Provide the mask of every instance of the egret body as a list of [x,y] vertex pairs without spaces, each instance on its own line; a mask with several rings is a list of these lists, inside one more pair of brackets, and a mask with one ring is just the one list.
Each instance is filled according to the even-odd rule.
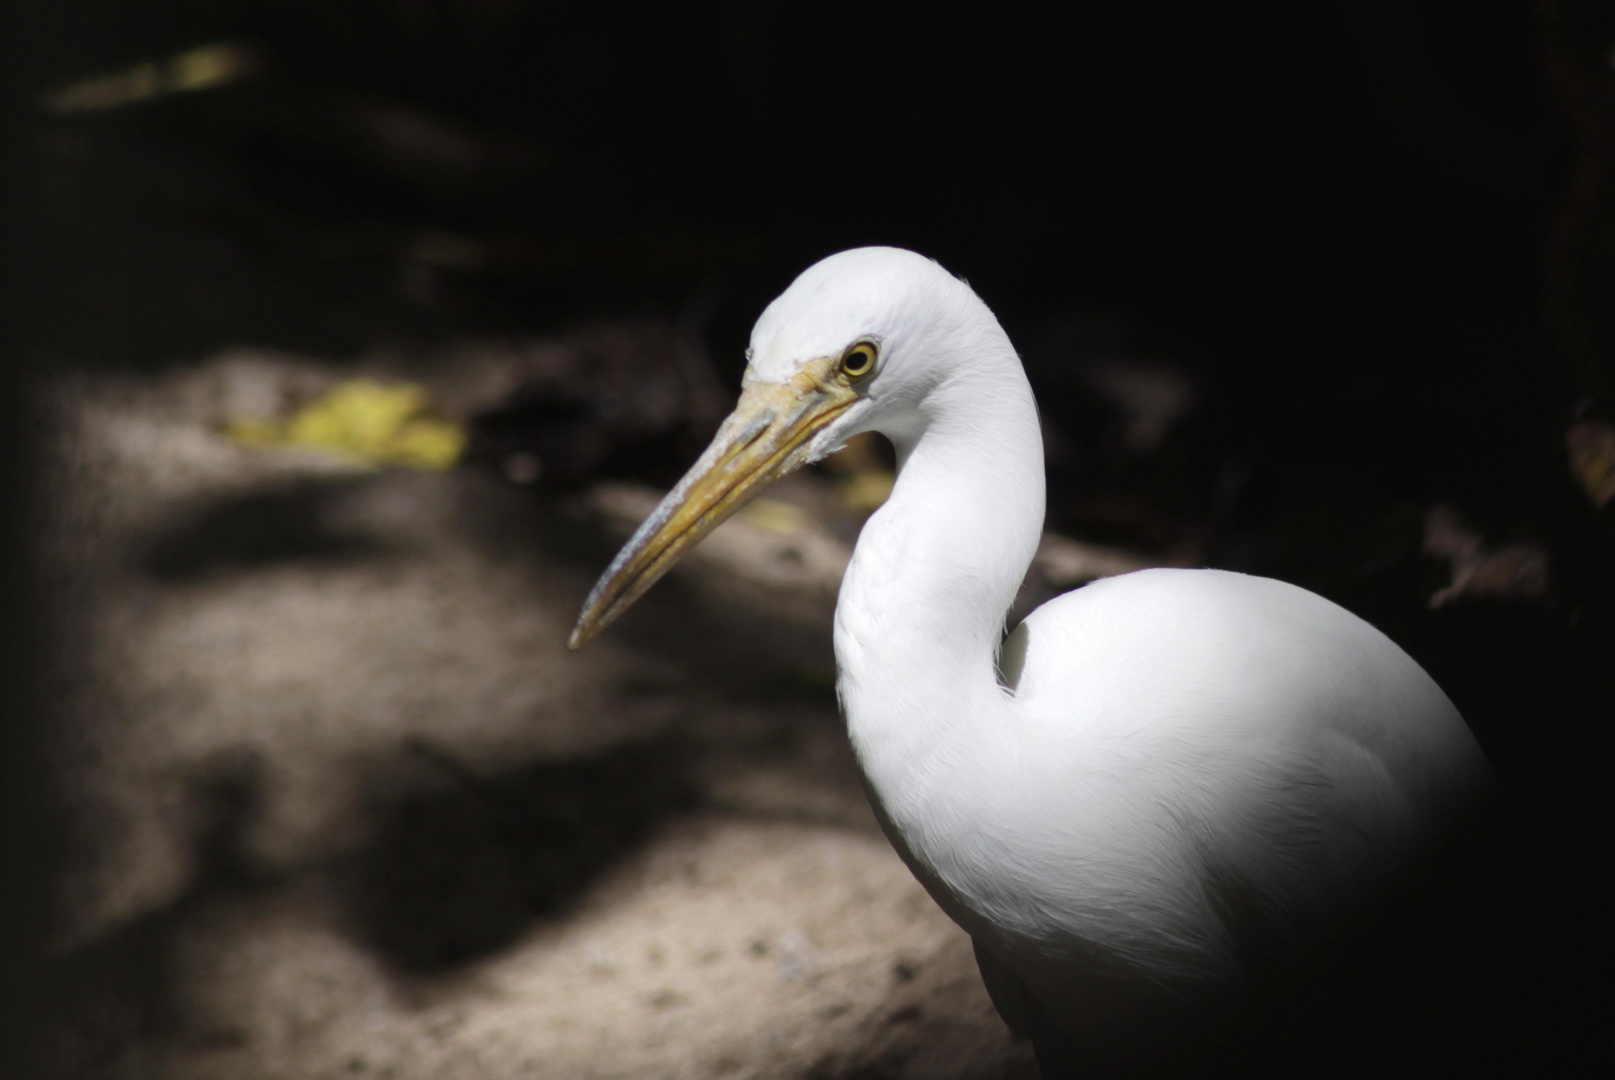
[[881,431],[895,446],[899,471],[891,497],[865,524],[840,590],[834,626],[839,696],[875,811],[892,843],[940,906],[971,935],[993,1001],[1012,1028],[1035,1039],[1046,1066],[1075,1052],[1124,1056],[1183,1030],[1385,875],[1443,828],[1485,782],[1486,764],[1454,705],[1414,661],[1372,626],[1320,596],[1278,581],[1213,570],[1148,570],[1100,581],[1047,602],[1004,639],[1004,620],[1038,545],[1044,514],[1043,454],[1034,398],[1014,349],[992,313],[970,288],[921,255],[869,247],[831,256],[807,270],[763,312],[752,334],[741,399],[707,451],[620,553],[589,597],[571,642],[575,648],[621,613],[686,549],[768,483],[865,431]]

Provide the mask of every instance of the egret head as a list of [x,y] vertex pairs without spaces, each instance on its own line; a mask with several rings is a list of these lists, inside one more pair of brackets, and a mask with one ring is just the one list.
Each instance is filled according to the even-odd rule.
[[968,341],[971,317],[997,323],[971,290],[931,260],[901,249],[870,247],[838,253],[810,267],[764,311],[753,330],[739,403],[702,456],[624,547],[590,594],[568,645],[576,649],[618,617],[690,547],[775,480],[836,450],[853,434],[877,429],[894,436],[923,419],[922,402],[949,371],[945,355]]

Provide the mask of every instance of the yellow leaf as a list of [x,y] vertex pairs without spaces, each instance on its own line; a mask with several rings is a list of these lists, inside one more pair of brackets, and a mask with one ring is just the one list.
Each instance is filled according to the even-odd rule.
[[431,401],[422,386],[406,383],[386,384],[364,378],[340,383],[289,418],[283,426],[262,419],[240,418],[228,422],[226,432],[237,441],[250,446],[286,445],[317,449],[373,465],[396,465],[425,470],[443,470],[455,465],[465,448],[466,435],[458,425],[431,414]]

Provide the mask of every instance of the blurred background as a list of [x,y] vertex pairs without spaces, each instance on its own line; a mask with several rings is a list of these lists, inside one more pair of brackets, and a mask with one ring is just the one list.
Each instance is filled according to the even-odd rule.
[[1381,626],[1436,676],[1476,730],[1501,780],[1487,828],[1353,971],[1300,1007],[1278,1072],[1317,1075],[1570,1071],[1604,1007],[1596,880],[1611,838],[1604,806],[1615,618],[1615,9],[1591,0],[1326,0],[1310,4],[991,5],[978,11],[752,0],[564,5],[525,0],[74,0],[11,11],[9,456],[15,470],[13,684],[11,775],[13,890],[18,1036],[48,1076],[455,1075],[1029,1076],[975,984],[967,950],[872,830],[834,713],[826,612],[849,543],[890,480],[885,448],[862,444],[781,493],[586,655],[559,652],[576,603],[631,524],[697,453],[733,397],[752,320],[803,267],[849,245],[897,244],[935,257],[978,289],[1022,351],[1046,422],[1051,530],[1020,606],[1102,574],[1144,565],[1209,565],[1282,577],[1321,592]]

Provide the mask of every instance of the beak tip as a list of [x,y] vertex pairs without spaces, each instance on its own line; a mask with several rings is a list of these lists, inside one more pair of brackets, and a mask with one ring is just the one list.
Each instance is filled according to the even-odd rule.
[[581,622],[572,631],[566,643],[566,648],[570,651],[579,651],[591,635],[587,634]]

